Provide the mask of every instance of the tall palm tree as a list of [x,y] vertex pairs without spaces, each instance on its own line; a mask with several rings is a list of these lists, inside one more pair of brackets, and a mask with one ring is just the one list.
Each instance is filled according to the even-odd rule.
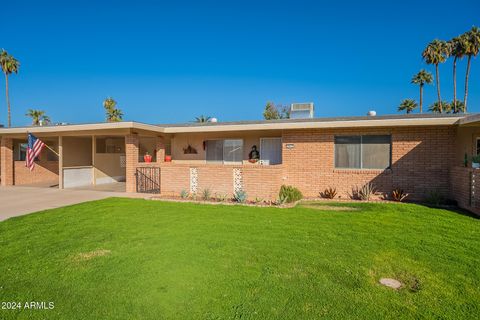
[[195,117],[195,122],[200,123],[206,123],[210,121],[211,119],[211,117],[209,116],[200,115],[199,117]]
[[429,111],[433,113],[443,113],[443,112],[447,113],[451,113],[451,104],[450,104],[446,101],[444,101],[440,103],[438,101],[436,102],[435,102],[429,107]]
[[110,122],[118,122],[122,121],[123,117],[123,113],[120,109],[116,108],[115,109],[111,109],[107,111],[107,121]]
[[464,98],[465,112],[467,112],[468,85],[469,76],[472,56],[477,56],[479,52],[480,48],[480,29],[474,25],[471,30],[464,34],[465,44],[465,50],[464,54],[468,56],[467,68],[466,72],[465,85],[465,91]]
[[31,118],[32,118],[32,125],[34,126],[38,126],[41,124],[46,124],[50,123],[50,119],[45,113],[45,111],[33,109],[29,109],[26,115],[27,116]]
[[435,77],[437,88],[437,92],[439,108],[440,113],[444,112],[443,111],[440,90],[439,68],[439,64],[445,62],[448,57],[449,50],[449,46],[445,41],[436,39],[428,44],[424,51],[422,52],[422,56],[426,63],[435,65]]
[[110,109],[114,109],[116,107],[117,103],[112,97],[109,97],[105,99],[103,103],[103,107],[107,110]]
[[9,54],[3,49],[0,53],[0,66],[2,70],[5,75],[6,85],[6,99],[8,111],[8,127],[11,127],[11,109],[9,95],[9,86],[8,79],[9,75],[13,73],[17,74],[19,69],[20,65],[19,61]]
[[106,121],[109,122],[118,122],[122,121],[123,117],[123,113],[120,109],[116,108],[117,103],[113,98],[109,97],[104,100],[103,105],[104,108],[106,112]]
[[419,85],[420,89],[420,96],[419,101],[420,113],[424,112],[423,111],[423,88],[425,84],[431,84],[433,81],[433,77],[431,73],[423,69],[413,76],[411,83]]
[[453,112],[455,113],[457,112],[457,108],[456,81],[456,72],[457,60],[463,58],[465,53],[465,38],[462,34],[462,36],[456,37],[449,41],[450,56],[454,56],[453,65],[453,103],[452,108],[453,106]]
[[411,99],[407,99],[403,100],[398,108],[398,111],[406,111],[407,114],[411,113],[413,110],[417,108],[417,104],[415,100]]
[[452,103],[450,105],[450,109],[452,112],[453,113],[464,113],[465,111],[465,106],[463,102],[459,100],[457,100],[455,104],[454,104],[453,100]]

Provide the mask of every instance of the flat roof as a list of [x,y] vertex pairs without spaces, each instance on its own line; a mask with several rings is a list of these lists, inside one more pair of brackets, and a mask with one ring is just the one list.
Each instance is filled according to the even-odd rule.
[[219,122],[170,124],[160,124],[154,125],[131,121],[108,123],[74,124],[62,125],[38,126],[4,128],[0,128],[0,135],[10,134],[35,133],[56,133],[82,131],[109,130],[122,129],[143,130],[166,134],[171,133],[210,132],[233,131],[270,130],[308,129],[323,128],[345,128],[370,127],[426,126],[451,125],[459,125],[463,123],[469,123],[480,120],[480,114],[412,114],[408,115],[359,116],[353,117],[338,117],[303,119],[262,120],[258,121]]

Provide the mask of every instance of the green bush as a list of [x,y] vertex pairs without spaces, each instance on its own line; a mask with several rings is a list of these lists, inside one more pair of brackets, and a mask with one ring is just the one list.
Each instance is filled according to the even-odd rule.
[[282,185],[280,189],[279,195],[279,199],[285,199],[286,202],[289,203],[295,202],[302,199],[303,197],[301,191],[296,188],[292,186],[290,186]]
[[189,194],[189,192],[187,190],[183,189],[182,189],[180,193],[180,197],[183,199],[184,199],[188,198]]
[[202,199],[205,201],[209,200],[211,197],[211,193],[210,189],[206,188],[202,191]]
[[245,203],[247,200],[247,195],[245,191],[244,191],[241,190],[234,193],[234,200],[239,203]]

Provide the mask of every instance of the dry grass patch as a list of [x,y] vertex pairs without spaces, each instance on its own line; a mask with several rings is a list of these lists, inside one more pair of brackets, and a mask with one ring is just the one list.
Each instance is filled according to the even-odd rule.
[[99,249],[100,250],[96,250],[84,253],[80,253],[76,255],[75,254],[74,260],[77,261],[87,261],[97,257],[99,257],[107,255],[111,253],[111,250]]
[[311,203],[309,204],[303,204],[302,207],[314,209],[318,210],[329,211],[359,211],[359,209],[354,207],[340,206],[336,206],[320,204]]

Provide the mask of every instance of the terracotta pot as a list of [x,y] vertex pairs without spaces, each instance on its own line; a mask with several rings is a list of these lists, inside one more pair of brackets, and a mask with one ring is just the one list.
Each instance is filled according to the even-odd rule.
[[172,159],[171,155],[165,155],[165,162],[171,162],[172,160]]
[[152,156],[147,154],[148,155],[144,155],[144,162],[149,163],[153,162],[152,161]]

